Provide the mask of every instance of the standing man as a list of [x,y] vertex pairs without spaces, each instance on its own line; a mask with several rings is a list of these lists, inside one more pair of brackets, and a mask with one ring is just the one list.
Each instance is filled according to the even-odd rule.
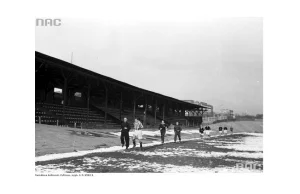
[[[129,145],[129,132],[131,128],[129,122],[128,124],[127,119],[128,118],[124,117],[124,122],[122,122],[121,127],[121,143],[123,148],[124,144],[125,143],[126,143],[126,149],[128,149]],[[125,138],[125,142],[124,141]]]
[[211,129],[209,125],[207,127],[208,132],[209,131],[208,135],[210,138],[210,135]]
[[137,147],[136,146],[136,139],[138,139],[140,144],[140,149],[142,152],[142,130],[143,126],[139,119],[135,118],[134,127],[135,130],[133,136],[133,148]]
[[223,134],[222,133],[222,127],[220,125],[219,130],[219,135]]
[[159,124],[159,128],[161,135],[161,141],[163,145],[164,143],[164,137],[166,133],[167,127],[165,123],[164,124],[164,120],[163,119],[160,125]]
[[224,130],[224,134],[227,134],[227,127],[225,125]]
[[208,126],[205,127],[205,132],[208,137],[210,137],[210,127]]
[[233,133],[233,127],[231,125],[230,129],[232,135]]
[[179,143],[181,143],[181,133],[182,129],[180,125],[179,126],[179,122],[176,122],[176,125],[174,127],[174,134],[175,134],[174,138],[174,142],[176,143],[177,137],[178,135]]
[[200,133],[200,137],[202,140],[204,133],[203,135],[204,131],[204,128],[200,125],[199,131]]

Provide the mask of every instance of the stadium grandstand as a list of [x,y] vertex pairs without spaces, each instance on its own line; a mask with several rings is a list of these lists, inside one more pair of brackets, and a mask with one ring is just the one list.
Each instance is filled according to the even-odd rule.
[[[216,121],[218,119],[214,117],[213,108],[213,106],[206,103],[205,102],[201,102],[193,100],[183,100],[183,101],[194,104],[199,105],[203,107],[205,107],[200,110],[202,111],[198,111],[190,110],[186,111],[185,115],[188,119],[193,121],[193,119],[191,118],[196,118],[200,116],[203,124],[210,124]],[[208,111],[209,110],[211,111]]]
[[127,117],[129,122],[133,123],[135,117],[140,118],[146,128],[157,127],[159,123],[163,120],[168,124],[173,124],[178,121],[185,126],[199,126],[202,122],[202,114],[210,109],[212,110],[212,106],[198,103],[198,104],[180,100],[131,85],[100,74],[83,68],[67,62],[35,51],[35,123],[62,126],[66,126],[79,128],[102,129],[119,128],[123,117]]

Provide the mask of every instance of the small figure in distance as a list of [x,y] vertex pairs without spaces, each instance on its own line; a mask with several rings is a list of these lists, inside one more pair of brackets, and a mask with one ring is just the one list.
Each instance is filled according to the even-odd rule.
[[207,127],[208,134],[207,132],[208,137],[210,137],[210,131],[211,129],[209,125]]
[[224,134],[227,135],[227,127],[225,125],[224,130]]
[[203,139],[204,133],[204,128],[200,125],[199,131],[200,133],[200,138]]
[[232,135],[233,133],[233,128],[231,124],[230,131]]
[[221,126],[219,128],[219,135],[222,135],[222,130],[223,130]]
[[209,132],[210,128],[209,126],[205,126],[204,130],[205,128],[205,133],[209,138],[210,136],[210,130]]

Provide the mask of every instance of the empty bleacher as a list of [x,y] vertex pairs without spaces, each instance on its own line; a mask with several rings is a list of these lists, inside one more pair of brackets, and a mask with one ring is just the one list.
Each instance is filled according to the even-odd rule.
[[[67,125],[71,127],[75,127],[75,122],[77,127],[94,128],[103,128],[105,124],[105,119],[103,115],[96,110],[85,108],[78,107],[64,106],[59,104],[41,103],[36,103],[36,109],[35,122],[37,123],[41,122],[41,124],[60,125]],[[106,125],[107,128],[119,128],[120,125],[112,120],[108,119]]]
[[41,122],[41,123],[53,125],[57,124],[57,120],[58,120],[60,119],[52,115],[47,113],[45,110],[38,107],[36,107],[35,110],[35,122],[37,123]]
[[[134,121],[133,110],[128,108],[124,108],[121,113],[121,121],[120,118],[120,109],[116,108],[109,107],[107,108],[95,105],[91,105],[91,108],[74,107],[68,106],[64,106],[60,104],[42,103],[36,103],[35,120],[36,123],[64,126],[75,127],[75,122],[77,127],[98,129],[109,128],[113,129],[120,128],[120,123],[125,116],[133,128]],[[161,122],[162,118],[157,115],[156,122],[154,116],[150,111],[147,111],[146,125],[145,128],[156,128]],[[186,118],[178,115],[170,115],[165,117],[165,122],[170,125],[171,124],[175,124],[177,121],[186,126]],[[139,118],[144,124],[144,110],[136,108],[135,113],[135,117]],[[104,115],[106,111],[107,115],[107,120],[105,126],[105,120]]]

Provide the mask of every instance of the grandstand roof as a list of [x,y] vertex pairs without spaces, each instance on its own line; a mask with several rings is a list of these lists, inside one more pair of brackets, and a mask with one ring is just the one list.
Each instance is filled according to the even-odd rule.
[[50,56],[39,52],[35,51],[35,58],[40,61],[45,62],[50,65],[58,66],[67,69],[74,71],[75,71],[81,74],[85,74],[85,75],[104,80],[112,84],[118,85],[122,87],[127,88],[131,90],[139,91],[145,93],[159,97],[165,98],[172,101],[187,105],[192,108],[207,108],[207,107],[199,105],[194,104],[177,99],[168,96],[144,89],[131,85],[127,83],[123,82],[117,80],[92,71],[75,65],[70,63]]

